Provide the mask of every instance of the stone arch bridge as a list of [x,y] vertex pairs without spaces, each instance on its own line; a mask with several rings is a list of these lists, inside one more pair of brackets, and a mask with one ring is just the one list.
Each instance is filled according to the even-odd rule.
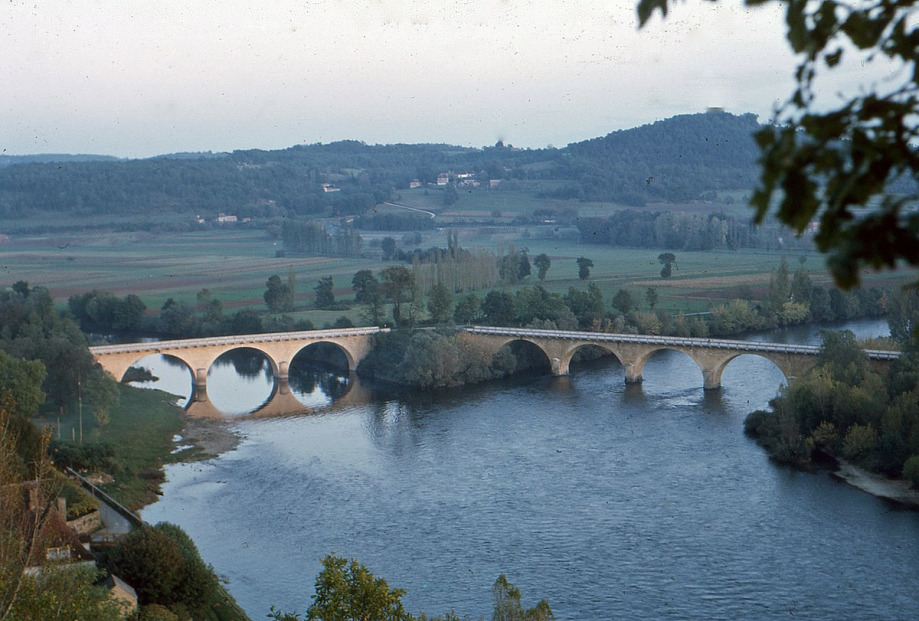
[[[584,332],[470,326],[465,331],[497,352],[502,347],[516,341],[526,341],[538,347],[548,358],[553,375],[567,375],[572,357],[578,349],[587,346],[598,346],[615,355],[625,369],[625,381],[629,383],[641,383],[643,367],[652,354],[660,350],[675,350],[688,354],[702,371],[705,389],[720,389],[722,372],[732,360],[743,354],[758,355],[771,361],[782,371],[789,383],[816,365],[820,348],[816,346],[750,341]],[[884,372],[889,361],[898,357],[899,352],[868,350],[869,359],[876,370]]]
[[[572,357],[578,349],[589,345],[601,347],[617,357],[624,367],[626,383],[641,382],[643,366],[654,352],[666,349],[684,352],[694,360],[702,372],[705,389],[720,389],[722,372],[732,360],[743,354],[754,354],[772,361],[790,382],[816,365],[819,347],[765,342],[547,330],[468,326],[462,329],[494,352],[515,341],[525,341],[540,349],[548,359],[553,375],[567,375]],[[370,352],[373,335],[389,330],[374,327],[230,336],[93,347],[89,349],[103,368],[120,381],[129,368],[144,357],[155,354],[165,354],[179,359],[191,370],[195,397],[192,402],[207,403],[206,386],[208,370],[219,356],[234,349],[251,348],[265,355],[277,380],[271,406],[262,407],[265,413],[283,410],[288,399],[287,381],[289,364],[298,353],[311,345],[327,343],[337,346],[344,353],[350,372]],[[867,352],[875,369],[884,372],[889,361],[900,356],[897,352],[871,350]]]
[[389,330],[373,327],[306,331],[202,338],[90,347],[98,363],[117,380],[121,381],[127,369],[146,356],[157,354],[169,355],[183,362],[191,371],[195,389],[203,391],[206,386],[208,369],[221,355],[235,349],[248,348],[261,352],[268,360],[275,378],[284,382],[288,377],[288,367],[297,354],[311,345],[327,343],[337,346],[345,355],[349,369],[353,371],[357,364],[370,351],[373,334]]

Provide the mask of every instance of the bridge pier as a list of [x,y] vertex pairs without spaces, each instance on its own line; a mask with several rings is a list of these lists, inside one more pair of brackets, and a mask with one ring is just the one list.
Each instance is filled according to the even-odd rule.
[[192,389],[192,394],[189,403],[194,402],[208,402],[209,400],[206,384],[201,384],[194,382]]
[[717,369],[707,368],[703,368],[704,390],[719,390],[721,387],[720,374]]
[[279,361],[277,365],[277,372],[275,375],[275,380],[283,382],[286,385],[289,375],[289,366],[287,361]]
[[551,372],[553,376],[567,376],[569,373],[569,369],[570,357],[566,359],[554,358],[550,358]]
[[624,369],[625,381],[628,384],[638,384],[643,381],[642,372],[643,364],[637,364],[625,361],[621,361]]

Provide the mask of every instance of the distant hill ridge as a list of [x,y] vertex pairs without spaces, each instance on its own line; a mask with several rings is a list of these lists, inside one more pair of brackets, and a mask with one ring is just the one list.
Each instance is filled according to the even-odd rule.
[[[370,145],[357,141],[292,146],[281,150],[241,150],[226,154],[196,153],[167,155],[141,160],[121,160],[109,156],[73,155],[0,156],[0,217],[24,217],[36,211],[127,214],[153,209],[190,213],[229,212],[256,217],[292,215],[314,216],[358,214],[374,204],[391,199],[414,179],[433,184],[443,171],[471,172],[483,179],[524,179],[553,181],[546,195],[554,198],[605,201],[639,205],[649,201],[694,200],[711,191],[751,188],[755,183],[757,150],[751,134],[760,127],[753,114],[735,115],[719,112],[676,116],[647,125],[572,144],[562,149],[512,149],[501,144],[477,149],[440,144],[414,144]],[[334,184],[338,192],[325,192],[322,184]]]
[[42,154],[20,155],[8,155],[0,154],[0,167],[4,167],[16,164],[35,163],[81,162],[92,161],[119,161],[119,158],[113,156],[92,154]]

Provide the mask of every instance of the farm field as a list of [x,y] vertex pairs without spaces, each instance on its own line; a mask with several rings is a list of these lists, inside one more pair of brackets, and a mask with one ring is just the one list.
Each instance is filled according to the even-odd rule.
[[[205,287],[230,310],[248,307],[264,311],[263,293],[267,279],[275,273],[285,280],[291,270],[297,282],[297,319],[310,319],[318,328],[344,315],[356,323],[362,323],[361,308],[344,311],[321,311],[310,309],[316,284],[322,276],[334,277],[336,298],[347,301],[353,297],[350,285],[354,273],[361,269],[379,270],[392,263],[381,262],[374,242],[387,233],[374,232],[365,245],[366,259],[345,259],[322,257],[276,257],[281,242],[270,239],[264,230],[226,228],[190,233],[97,232],[65,233],[37,236],[15,235],[0,246],[0,286],[7,287],[20,280],[47,287],[60,305],[70,296],[96,289],[122,296],[132,292],[140,296],[149,309],[159,309],[169,297],[194,303],[196,293]],[[594,261],[590,279],[600,286],[608,303],[619,288],[628,288],[643,302],[645,289],[655,286],[659,295],[658,308],[688,312],[706,312],[712,305],[746,294],[760,295],[783,256],[780,252],[748,251],[675,252],[677,259],[671,279],[661,279],[656,249],[627,249],[579,243],[573,230],[556,239],[543,236],[554,233],[550,227],[485,227],[461,229],[460,240],[464,247],[482,247],[498,252],[511,246],[527,248],[530,258],[545,252],[553,261],[544,285],[550,292],[565,293],[571,285],[583,289],[587,284],[578,279],[576,259],[582,255]],[[829,283],[822,257],[811,253],[804,264],[816,283]],[[905,280],[908,274],[889,272],[866,276],[865,286],[895,285]],[[402,245],[406,249],[446,245],[446,230],[424,232],[421,243]],[[799,266],[799,255],[787,255],[791,271]],[[539,283],[534,270],[532,275],[519,286]],[[404,233],[392,232],[392,236],[400,240]],[[522,239],[525,230],[537,233]]]

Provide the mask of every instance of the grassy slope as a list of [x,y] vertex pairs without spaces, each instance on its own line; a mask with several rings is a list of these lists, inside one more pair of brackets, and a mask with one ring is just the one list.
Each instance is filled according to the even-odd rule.
[[[104,490],[130,508],[136,509],[155,500],[162,477],[161,466],[165,463],[178,460],[171,453],[174,447],[173,436],[181,431],[184,424],[182,410],[174,402],[175,397],[161,391],[141,389],[119,385],[120,401],[110,414],[110,422],[104,426],[98,426],[87,408],[84,412],[82,423],[84,442],[108,442],[115,448],[116,457],[125,472],[116,476],[114,482],[103,486]],[[61,439],[79,438],[80,415],[75,412],[61,416],[46,414],[35,422],[40,425],[47,424],[59,430]]]

